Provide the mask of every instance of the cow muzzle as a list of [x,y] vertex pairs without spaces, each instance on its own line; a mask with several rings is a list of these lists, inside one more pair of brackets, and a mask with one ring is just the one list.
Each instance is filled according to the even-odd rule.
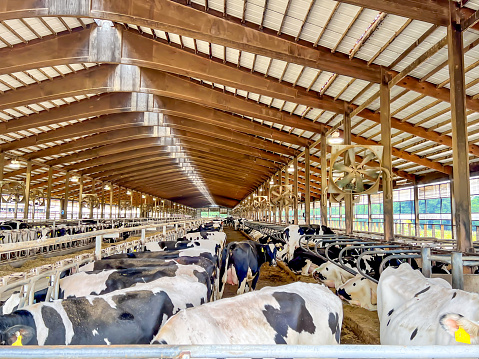
[[348,294],[344,288],[339,288],[337,291],[337,295],[342,299],[346,300],[350,300],[352,299],[350,295]]

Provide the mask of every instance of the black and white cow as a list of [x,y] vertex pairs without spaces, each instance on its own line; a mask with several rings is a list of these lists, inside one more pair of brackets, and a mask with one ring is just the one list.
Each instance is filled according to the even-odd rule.
[[212,292],[212,285],[210,276],[204,268],[196,264],[184,265],[175,262],[171,262],[166,265],[151,267],[138,267],[126,269],[115,269],[95,271],[83,271],[66,277],[60,280],[59,298],[81,297],[91,295],[103,295],[118,290],[133,287],[139,284],[150,283],[160,286],[164,278],[183,277],[190,277],[191,280],[196,280],[206,286],[210,297]]
[[250,241],[244,241],[242,242],[232,242],[225,249],[223,255],[220,275],[221,281],[220,283],[219,298],[223,295],[225,284],[238,285],[237,294],[242,294],[248,290],[255,290],[257,282],[259,278],[260,270],[261,265],[267,262],[271,265],[276,265],[276,258],[277,248],[272,244],[264,245]]
[[278,344],[301,345],[334,345],[339,344],[343,313],[341,301],[325,287],[317,284],[297,282],[277,287],[268,287],[236,297],[225,299],[182,311],[171,318],[167,322],[154,338],[151,344],[185,345],[200,344],[214,345],[219,344]]
[[104,295],[65,299],[39,303],[0,317],[0,336],[3,345],[10,345],[18,340],[21,334],[21,341],[23,345],[77,345],[144,344],[149,343],[167,319],[180,310],[199,305],[207,301],[207,293],[206,288],[203,284],[185,277],[178,277],[163,281],[161,286],[156,286],[151,283],[140,284],[136,286]]
[[479,344],[479,294],[454,289],[444,280],[438,278],[434,279],[426,278],[417,270],[412,269],[409,264],[404,263],[397,269],[390,267],[383,272],[379,281],[378,290],[378,315],[380,322],[380,334],[381,344],[390,345],[452,345],[459,344],[455,337],[456,331],[461,330],[462,337],[469,338],[470,344]]
[[342,299],[346,301],[352,305],[361,307],[371,311],[377,310],[377,284],[374,282],[364,277],[359,274],[357,274],[354,278],[350,279],[341,285],[337,289],[337,295]]

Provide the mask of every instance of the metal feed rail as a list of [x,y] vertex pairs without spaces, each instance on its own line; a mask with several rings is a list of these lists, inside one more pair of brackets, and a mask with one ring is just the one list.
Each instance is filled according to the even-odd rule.
[[479,345],[445,346],[420,346],[372,345],[194,345],[188,346],[152,345],[121,345],[105,346],[96,346],[39,346],[17,347],[7,346],[0,350],[0,359],[67,359],[125,358],[130,359],[163,358],[188,359],[193,358],[307,358],[389,358],[395,359],[414,358],[478,358]]
[[[463,272],[463,266],[479,266],[479,254],[473,254],[467,253],[465,258],[461,252],[454,252],[455,246],[451,240],[441,240],[434,238],[424,238],[396,235],[397,239],[391,242],[380,241],[384,238],[376,233],[370,233],[375,238],[363,238],[369,234],[363,233],[359,235],[357,234],[349,236],[343,235],[305,235],[300,237],[300,247],[325,260],[327,260],[353,274],[357,274],[354,270],[344,265],[341,254],[349,249],[342,249],[339,260],[332,260],[329,256],[329,248],[335,245],[351,245],[364,250],[358,258],[357,265],[357,272],[369,279],[378,282],[365,274],[360,268],[360,262],[365,255],[372,254],[391,254],[381,262],[380,273],[387,262],[393,259],[404,259],[421,258],[423,263],[422,273],[427,277],[431,277],[431,261],[441,261],[452,265],[452,278],[453,288],[458,289],[464,289]],[[394,249],[378,251],[370,251],[367,249],[374,249],[380,246],[394,248],[399,246],[403,249]],[[262,223],[257,222],[246,222],[247,227],[251,224],[259,231]],[[318,246],[323,247],[324,242],[329,243],[325,247],[325,255],[318,253]],[[315,242],[314,251],[310,249],[310,242]],[[436,252],[431,255],[431,248]],[[281,226],[275,226],[278,231]]]

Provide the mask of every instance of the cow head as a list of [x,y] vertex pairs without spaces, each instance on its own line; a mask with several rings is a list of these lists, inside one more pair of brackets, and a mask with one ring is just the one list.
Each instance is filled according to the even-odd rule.
[[346,300],[349,304],[358,306],[372,311],[377,310],[377,284],[373,282],[358,274],[353,278],[349,280],[342,285],[337,288],[337,294],[341,299]]
[[271,266],[275,266],[277,265],[276,260],[277,250],[276,246],[272,243],[264,245],[262,247],[265,252],[265,256],[266,260],[270,265]]
[[439,322],[444,330],[450,334],[451,336],[455,337],[456,341],[471,344],[479,344],[479,323],[470,320],[459,314],[455,313],[448,313],[440,317]]
[[314,279],[325,284],[327,286],[333,288],[337,288],[348,280],[354,277],[351,273],[330,262],[326,262],[328,263],[323,263],[320,267],[313,271],[312,275]]

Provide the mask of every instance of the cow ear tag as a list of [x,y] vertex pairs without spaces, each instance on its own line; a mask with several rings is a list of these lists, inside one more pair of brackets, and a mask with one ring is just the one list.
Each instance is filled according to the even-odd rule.
[[22,341],[22,335],[18,332],[16,332],[17,339],[13,344],[12,342],[12,346],[23,346]]
[[459,342],[467,344],[471,344],[471,340],[470,335],[466,332],[462,326],[459,326],[459,328],[455,333],[455,339],[458,343]]

